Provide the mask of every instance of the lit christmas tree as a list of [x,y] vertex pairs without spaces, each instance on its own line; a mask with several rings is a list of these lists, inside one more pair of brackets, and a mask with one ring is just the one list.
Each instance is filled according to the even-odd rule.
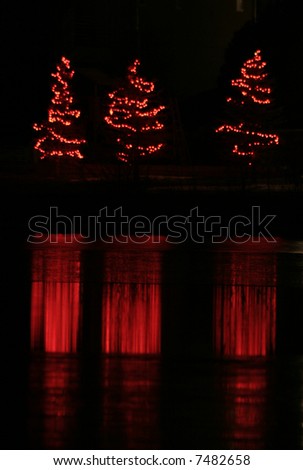
[[119,148],[116,154],[117,158],[126,163],[133,164],[142,159],[158,152],[163,148],[164,144],[161,140],[161,132],[164,128],[164,124],[160,122],[158,116],[166,107],[162,105],[158,106],[154,106],[155,96],[155,86],[153,82],[149,82],[140,77],[137,70],[140,65],[139,60],[135,60],[133,64],[128,68],[127,82],[125,86],[114,91],[109,94],[110,101],[108,114],[105,118],[106,123],[117,131],[116,142]]
[[80,146],[85,143],[85,140],[77,138],[76,120],[80,115],[80,111],[73,108],[73,97],[71,93],[69,83],[75,73],[70,66],[70,61],[63,56],[61,62],[57,65],[56,72],[51,74],[54,80],[52,87],[53,96],[51,100],[51,104],[48,111],[48,120],[40,125],[34,124],[33,128],[40,133],[35,145],[35,149],[40,153],[40,159],[48,158],[71,157],[80,159],[84,158],[80,150]]
[[216,133],[225,133],[231,135],[234,143],[232,151],[234,155],[247,158],[250,165],[252,160],[256,157],[259,152],[271,146],[279,144],[279,138],[277,134],[263,130],[264,122],[268,121],[271,114],[271,106],[272,102],[271,95],[272,91],[268,83],[268,74],[266,71],[266,63],[262,59],[260,50],[257,50],[252,58],[246,61],[241,69],[241,77],[232,81],[231,84],[239,94],[235,99],[231,97],[227,98],[228,107],[230,108],[233,123],[225,124],[216,129]]

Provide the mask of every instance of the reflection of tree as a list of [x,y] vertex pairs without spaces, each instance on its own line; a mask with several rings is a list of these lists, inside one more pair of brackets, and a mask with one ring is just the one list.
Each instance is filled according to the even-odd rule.
[[36,361],[32,363],[31,374],[32,380],[35,386],[29,398],[30,419],[29,430],[30,441],[32,448],[39,449],[62,449],[71,448],[72,442],[74,438],[75,429],[77,429],[79,408],[79,374],[78,363],[69,357],[48,356],[45,361]]
[[266,424],[266,417],[268,406],[267,400],[268,390],[268,382],[267,371],[265,367],[243,367],[242,365],[233,363],[227,368],[223,385],[225,417],[223,427],[223,431],[226,443],[228,448],[243,449],[255,449],[266,448],[265,436],[267,435]]
[[160,264],[160,259],[157,253],[139,251],[135,253],[123,253],[119,255],[115,253],[107,253],[105,257],[105,275],[103,287],[102,322],[102,350],[107,353],[150,354],[160,353],[161,315],[161,298],[159,281],[158,277]]
[[102,420],[102,439],[104,448],[113,448],[113,435],[118,448],[137,449],[156,448],[160,445],[162,433],[160,429],[161,423],[159,413],[161,409],[159,402],[160,370],[158,361],[147,361],[143,358],[136,358],[132,357],[129,361],[124,357],[122,361],[118,358],[105,361],[103,369],[103,397]]
[[81,314],[80,303],[80,252],[65,250],[58,248],[47,249],[33,251],[32,258],[32,281],[31,304],[31,346],[33,350],[43,350],[47,352],[76,352],[78,348],[79,332],[79,326]]
[[[276,305],[275,264],[266,265],[262,267],[262,257],[245,256],[233,253],[229,261],[230,275],[224,279],[224,284],[215,286],[214,291],[214,331],[215,351],[219,356],[238,357],[266,356],[274,352],[276,339]],[[260,271],[256,272],[256,266]]]

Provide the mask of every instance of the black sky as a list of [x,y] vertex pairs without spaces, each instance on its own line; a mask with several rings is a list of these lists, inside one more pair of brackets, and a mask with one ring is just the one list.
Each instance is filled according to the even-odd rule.
[[[220,0],[193,0],[189,2],[172,0],[146,0],[139,3],[141,13],[139,25],[140,33],[140,50],[147,72],[157,77],[169,93],[176,95],[186,114],[185,121],[189,123],[200,121],[203,125],[215,112],[216,104],[212,97],[220,98],[225,85],[238,71],[242,62],[257,44],[262,46],[275,78],[277,93],[287,111],[287,118],[292,126],[303,126],[303,70],[302,1],[263,1],[270,6],[261,13],[256,26],[253,22],[249,8],[243,15],[235,12],[236,1],[224,2],[225,8],[219,9]],[[103,1],[98,7],[90,0],[85,3],[51,1],[47,0],[42,4],[2,2],[0,31],[2,124],[1,128],[2,142],[13,138],[25,142],[30,140],[32,122],[41,118],[46,111],[50,94],[50,75],[61,55],[69,53],[75,69],[82,67],[94,67],[111,77],[122,75],[128,62],[137,53],[136,0]],[[104,15],[100,14],[100,5],[104,8]],[[251,4],[250,0],[244,0],[244,5]]]

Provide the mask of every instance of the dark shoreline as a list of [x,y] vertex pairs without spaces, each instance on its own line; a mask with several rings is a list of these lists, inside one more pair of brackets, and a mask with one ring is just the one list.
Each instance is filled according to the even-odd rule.
[[123,214],[129,217],[141,215],[151,219],[163,215],[168,217],[177,216],[188,217],[192,209],[197,208],[199,215],[204,217],[219,216],[226,222],[236,216],[252,217],[252,207],[259,207],[261,218],[271,214],[275,216],[270,225],[272,232],[278,236],[294,239],[303,238],[303,219],[302,215],[303,201],[303,192],[295,190],[271,190],[261,191],[250,189],[244,190],[208,189],[187,189],[152,187],[145,184],[135,185],[130,183],[108,182],[69,182],[39,181],[29,182],[4,180],[1,184],[1,193],[2,205],[1,218],[2,232],[26,229],[28,220],[37,215],[49,216],[50,207],[57,207],[59,215],[65,215],[69,217],[80,216],[84,222],[90,216],[98,216],[101,209],[108,207],[108,214],[113,214],[115,209],[122,208]]

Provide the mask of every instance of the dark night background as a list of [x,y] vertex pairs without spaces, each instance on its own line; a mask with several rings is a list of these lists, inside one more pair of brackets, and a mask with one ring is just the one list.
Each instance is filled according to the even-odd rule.
[[[302,192],[303,98],[303,0],[60,0],[45,0],[41,3],[3,1],[0,10],[0,91],[1,115],[0,138],[0,169],[1,191],[0,241],[2,248],[0,297],[3,314],[0,332],[1,359],[8,376],[3,376],[2,444],[8,448],[162,448],[202,448],[201,442],[210,448],[303,448],[302,436],[303,254]],[[31,254],[26,242],[29,218],[40,214],[49,214],[49,206],[57,206],[63,216],[92,216],[105,206],[112,210],[122,206],[124,215],[146,214],[151,219],[160,214],[187,214],[195,206],[203,216],[222,215],[224,223],[237,214],[251,216],[252,206],[260,206],[262,215],[277,214],[271,227],[278,238],[277,253],[271,252],[271,246],[241,246],[235,256],[233,246],[217,253],[212,246],[185,245],[159,255],[162,265],[156,266],[163,292],[157,299],[163,306],[164,331],[162,338],[164,358],[155,361],[102,358],[90,356],[90,338],[100,334],[101,291],[103,284],[129,285],[140,290],[142,274],[152,272],[149,251],[136,252],[133,268],[124,249],[110,260],[108,272],[115,280],[102,278],[106,252],[89,250],[80,256],[83,270],[85,325],[84,355],[80,357],[43,354],[31,362],[30,349],[32,280],[48,284],[43,277],[48,264],[38,263],[43,271],[32,273]],[[136,187],[98,174],[94,181],[95,167],[87,179],[55,179],[38,171],[33,150],[35,136],[32,125],[46,118],[51,95],[51,75],[63,54],[70,59],[75,73],[73,89],[88,144],[84,151],[85,161],[102,163],[108,143],[104,119],[107,93],[115,88],[135,57],[141,58],[143,75],[149,80],[156,80],[162,101],[171,105],[170,116],[181,152],[172,154],[170,162],[181,163],[177,172],[171,173],[159,164],[157,182]],[[239,77],[240,67],[259,47],[267,64],[278,112],[277,131],[281,137],[280,158],[290,164],[300,183],[285,188],[277,177],[271,187],[265,180],[244,190],[240,177],[231,187],[214,131],[224,115],[225,98],[229,92],[231,79]],[[250,357],[248,361],[205,358],[212,341],[213,287],[226,286],[227,300],[234,285],[240,309],[243,301],[254,319],[255,304],[274,313],[273,329],[277,330],[277,359]],[[63,280],[59,261],[52,274],[68,290],[72,279]],[[69,253],[59,251],[58,260],[69,267]],[[242,283],[251,295],[242,295]],[[196,180],[195,165],[202,167]],[[216,297],[224,298],[219,288]],[[53,386],[58,377],[61,384]],[[228,161],[235,162],[224,152]]]
[[[46,1],[42,4],[2,2],[1,13],[1,92],[2,122],[0,131],[3,160],[8,153],[8,148],[17,150],[17,159],[30,158],[33,138],[32,124],[45,118],[50,98],[50,75],[64,53],[70,60],[75,71],[74,88],[88,140],[93,135],[102,142],[104,135],[102,116],[108,91],[113,89],[116,80],[125,75],[127,66],[134,57],[140,56],[145,77],[156,79],[165,102],[173,102],[178,115],[177,128],[183,134],[190,161],[199,164],[215,162],[212,132],[222,115],[222,108],[231,78],[239,76],[240,66],[256,48],[261,48],[273,81],[274,95],[281,112],[280,126],[286,136],[286,143],[292,151],[298,151],[302,137],[303,71],[301,60],[303,49],[302,24],[303,2],[280,0],[244,0],[240,2],[233,0],[165,0],[107,0],[96,2],[90,0],[85,2],[75,1]],[[91,158],[102,159],[99,154],[93,155],[87,147]],[[287,139],[288,133],[295,137],[290,144]]]

